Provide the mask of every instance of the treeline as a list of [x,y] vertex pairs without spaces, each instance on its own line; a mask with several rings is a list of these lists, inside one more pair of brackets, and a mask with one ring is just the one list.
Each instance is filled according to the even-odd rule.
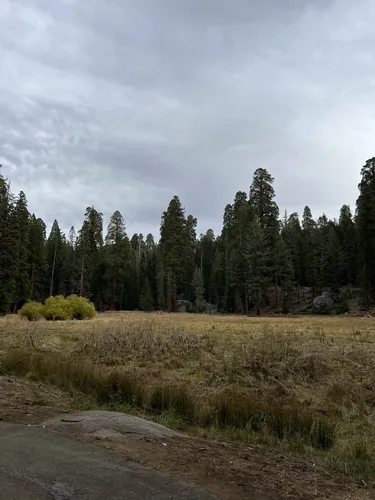
[[89,298],[99,310],[148,310],[157,309],[176,311],[180,299],[193,302],[195,311],[203,311],[207,304],[214,304],[220,311],[247,313],[272,304],[286,312],[290,309],[292,296],[297,288],[310,287],[314,296],[325,290],[338,295],[342,286],[361,286],[364,306],[368,307],[375,302],[375,158],[371,158],[363,168],[355,217],[347,204],[342,207],[337,220],[330,220],[323,214],[315,221],[309,207],[305,207],[301,219],[297,213],[280,215],[275,199],[272,176],[262,167],[255,171],[249,192],[237,192],[233,202],[225,207],[221,233],[215,236],[211,229],[198,237],[196,233],[197,220],[192,215],[186,215],[178,197],[174,196],[162,217],[158,244],[150,233],[145,237],[141,234],[127,235],[124,218],[119,211],[113,213],[104,236],[102,214],[93,207],[87,207],[82,227],[77,231],[72,227],[68,235],[64,235],[55,219],[48,237],[44,221],[29,212],[25,194],[13,195],[5,178],[0,175],[0,311],[4,313],[16,311],[27,300],[44,301],[48,296],[77,294]]

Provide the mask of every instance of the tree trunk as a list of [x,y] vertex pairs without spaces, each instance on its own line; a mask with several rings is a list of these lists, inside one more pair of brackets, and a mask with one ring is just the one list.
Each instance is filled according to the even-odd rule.
[[79,294],[82,298],[84,290],[84,258],[82,258],[81,265],[80,285],[80,289]]
[[168,270],[167,281],[167,311],[170,313],[172,310],[172,292],[171,275],[169,271]]
[[50,291],[49,296],[51,296],[53,295],[54,281],[54,277],[55,267],[57,252],[57,241],[55,245],[53,263],[51,275],[50,286]]
[[30,291],[31,299],[35,298],[34,297],[34,293],[35,275],[35,262],[33,262],[32,270],[31,281],[31,286]]

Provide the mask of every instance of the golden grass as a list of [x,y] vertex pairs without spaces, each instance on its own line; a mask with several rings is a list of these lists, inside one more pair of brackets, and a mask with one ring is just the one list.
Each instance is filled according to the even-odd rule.
[[[233,414],[243,412],[243,408],[281,408],[307,412],[318,420],[324,417],[336,426],[336,440],[332,450],[324,453],[321,459],[347,472],[368,477],[375,476],[375,432],[375,319],[359,317],[273,317],[255,318],[235,316],[215,316],[180,314],[136,313],[101,313],[92,321],[40,322],[27,322],[13,316],[0,319],[0,354],[16,348],[62,354],[76,363],[95,365],[105,374],[115,370],[133,377],[147,387],[156,391],[161,387],[176,386],[188,392],[200,408],[212,407],[219,401],[235,401],[237,406]],[[250,435],[241,433],[241,439],[248,439]],[[299,451],[298,439],[292,445]],[[309,453],[308,447],[302,446],[304,453]]]

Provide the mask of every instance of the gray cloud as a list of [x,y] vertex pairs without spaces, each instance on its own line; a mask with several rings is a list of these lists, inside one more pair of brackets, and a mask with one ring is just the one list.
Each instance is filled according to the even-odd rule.
[[374,56],[375,5],[369,0],[355,4],[350,0],[270,0],[256,3],[245,0],[111,0],[1,0],[0,15],[0,160],[14,191],[25,190],[30,208],[50,224],[56,217],[64,228],[80,225],[87,205],[95,205],[107,218],[117,208],[125,215],[129,232],[158,232],[161,214],[174,194],[179,195],[188,212],[199,218],[200,230],[220,228],[223,209],[238,190],[248,190],[254,170],[261,165],[273,173],[280,210],[299,211],[308,203],[316,216],[324,211],[334,217],[343,203],[354,205],[361,164],[373,154]]

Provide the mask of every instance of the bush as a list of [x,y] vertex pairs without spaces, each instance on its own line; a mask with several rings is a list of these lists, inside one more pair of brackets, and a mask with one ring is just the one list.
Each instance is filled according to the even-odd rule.
[[44,317],[48,320],[63,320],[76,319],[80,320],[93,318],[96,313],[94,305],[88,299],[74,295],[65,298],[61,295],[57,296],[52,296],[47,299],[46,300],[44,305],[37,302],[28,302],[20,309],[18,313],[22,317],[26,318],[31,321],[35,321]]
[[313,306],[311,310],[312,315],[313,314],[320,315],[330,315],[332,311],[332,309],[330,308],[324,309],[320,309]]
[[347,301],[342,301],[342,302],[335,305],[335,310],[336,314],[345,314],[349,312],[349,306]]
[[48,320],[65,320],[72,319],[73,315],[72,307],[66,299],[61,295],[57,296],[52,296],[46,299],[45,303],[43,307],[43,316]]
[[96,313],[94,304],[84,297],[80,297],[76,295],[71,295],[66,298],[66,302],[68,303],[72,313],[72,317],[77,320],[90,319],[94,317]]
[[26,303],[25,303],[22,308],[18,311],[18,313],[22,318],[26,318],[30,321],[35,321],[41,319],[43,316],[43,306],[40,302],[31,301]]

